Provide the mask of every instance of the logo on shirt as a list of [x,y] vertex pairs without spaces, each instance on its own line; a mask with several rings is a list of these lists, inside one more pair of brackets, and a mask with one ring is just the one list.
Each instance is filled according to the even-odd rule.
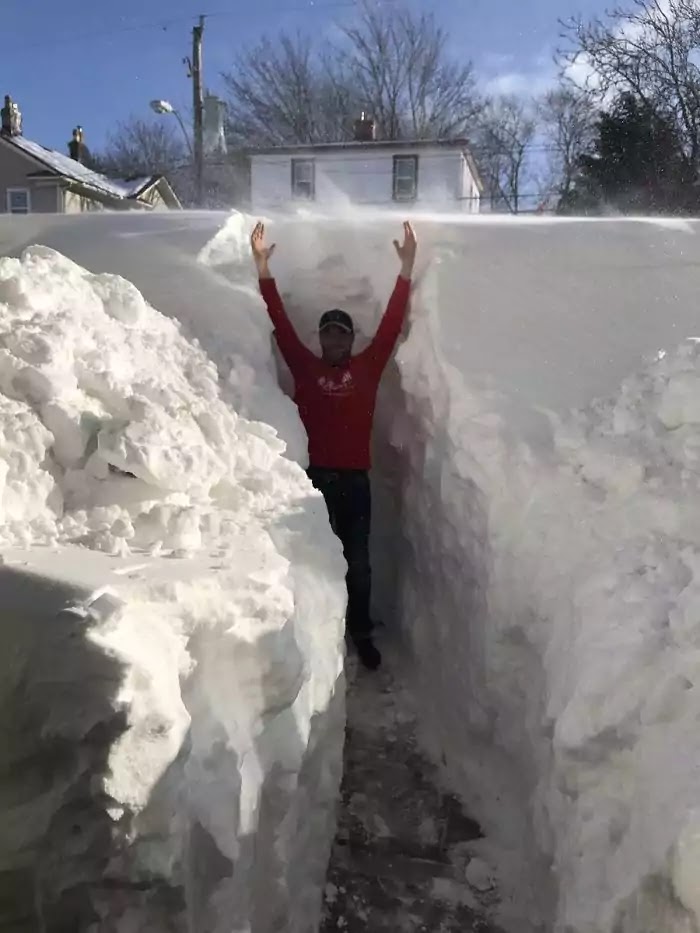
[[318,386],[325,395],[340,397],[349,395],[353,393],[355,387],[352,375],[350,371],[346,370],[340,376],[321,376],[318,380]]

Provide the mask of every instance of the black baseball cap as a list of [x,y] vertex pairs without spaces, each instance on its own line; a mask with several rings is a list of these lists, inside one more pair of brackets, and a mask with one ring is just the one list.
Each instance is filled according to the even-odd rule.
[[333,309],[326,312],[321,316],[319,324],[319,332],[329,327],[334,326],[338,327],[353,335],[354,331],[354,326],[351,316],[345,311],[338,309]]

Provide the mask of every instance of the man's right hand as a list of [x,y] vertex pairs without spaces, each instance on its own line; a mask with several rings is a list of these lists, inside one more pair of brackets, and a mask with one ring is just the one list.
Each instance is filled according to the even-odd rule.
[[265,227],[262,222],[258,222],[255,227],[251,236],[251,247],[259,278],[264,279],[271,278],[269,267],[269,261],[273,254],[275,249],[275,243],[268,247],[265,244]]
[[402,245],[398,240],[394,240],[394,246],[401,263],[401,269],[400,276],[404,279],[410,281],[412,275],[415,262],[417,247],[417,241],[415,233],[409,221],[403,222],[404,240]]

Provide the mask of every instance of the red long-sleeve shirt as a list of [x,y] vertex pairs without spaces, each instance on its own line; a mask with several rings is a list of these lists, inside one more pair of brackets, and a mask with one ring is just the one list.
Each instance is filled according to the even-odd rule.
[[410,293],[410,282],[399,277],[374,339],[366,349],[341,366],[332,366],[318,357],[300,341],[286,313],[274,279],[260,279],[260,289],[274,327],[278,346],[295,380],[295,401],[307,432],[310,466],[325,468],[367,470],[371,466],[370,449],[371,432],[377,392],[382,373],[393,351],[404,322]]

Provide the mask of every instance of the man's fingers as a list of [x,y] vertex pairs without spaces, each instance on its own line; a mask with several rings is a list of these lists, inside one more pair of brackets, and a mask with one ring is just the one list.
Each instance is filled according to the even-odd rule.
[[393,240],[393,244],[398,254],[399,252],[400,254],[400,245],[398,240]]
[[404,237],[404,241],[405,245],[415,242],[415,234],[411,225],[410,221],[404,221],[403,224]]
[[269,248],[268,255],[270,257],[271,257],[276,247],[276,244],[273,243]]

